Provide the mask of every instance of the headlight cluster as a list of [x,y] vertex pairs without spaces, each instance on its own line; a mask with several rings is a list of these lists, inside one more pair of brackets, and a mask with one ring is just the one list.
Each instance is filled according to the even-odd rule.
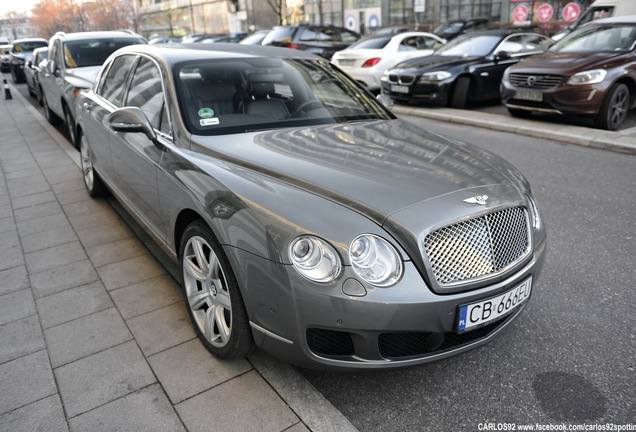
[[436,71],[432,72],[429,72],[422,74],[419,80],[419,81],[426,82],[437,81],[441,81],[451,77],[453,75],[452,74],[446,71]]
[[[384,287],[392,285],[400,279],[403,271],[402,262],[398,253],[392,245],[381,237],[370,234],[364,234],[355,238],[348,247],[348,254],[352,268],[362,280],[372,285]],[[320,283],[327,283],[333,281],[340,275],[342,267],[341,259],[333,247],[325,241],[317,237],[309,235],[303,235],[295,239],[290,245],[289,251],[292,263],[299,273],[310,280]]]
[[527,194],[527,198],[530,204],[532,216],[532,225],[535,230],[537,230],[541,229],[542,223],[540,214],[534,198],[533,196]]
[[588,71],[580,72],[571,76],[567,82],[568,85],[575,85],[594,84],[599,83],[603,81],[607,73],[607,71],[603,69],[597,69]]

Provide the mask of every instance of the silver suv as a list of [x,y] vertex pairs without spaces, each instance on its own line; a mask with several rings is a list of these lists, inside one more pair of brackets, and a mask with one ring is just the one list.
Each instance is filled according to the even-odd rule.
[[91,87],[103,63],[116,50],[124,46],[136,44],[147,44],[146,39],[136,33],[125,31],[102,31],[104,32],[57,33],[49,41],[48,59],[44,65],[40,79],[43,95],[43,101],[46,118],[52,124],[58,124],[64,121],[69,138],[72,144],[77,146],[75,126],[76,110],[76,99],[80,91]]

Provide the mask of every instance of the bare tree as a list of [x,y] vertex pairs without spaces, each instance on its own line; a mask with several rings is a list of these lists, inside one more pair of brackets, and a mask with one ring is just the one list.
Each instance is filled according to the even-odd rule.
[[286,5],[286,0],[267,0],[268,5],[269,5],[276,14],[278,17],[279,25],[283,25],[283,12]]

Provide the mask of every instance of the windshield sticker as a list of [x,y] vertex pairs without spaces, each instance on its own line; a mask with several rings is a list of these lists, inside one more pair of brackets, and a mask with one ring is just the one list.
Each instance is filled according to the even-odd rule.
[[219,119],[217,118],[209,118],[205,119],[201,119],[200,121],[200,125],[202,126],[206,126],[215,125],[219,124]]
[[205,119],[213,117],[215,113],[214,112],[212,109],[208,108],[201,108],[198,112],[199,117]]

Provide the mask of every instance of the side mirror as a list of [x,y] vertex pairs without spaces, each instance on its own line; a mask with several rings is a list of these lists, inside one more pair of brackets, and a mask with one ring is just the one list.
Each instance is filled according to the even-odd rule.
[[390,110],[392,110],[394,106],[394,101],[387,95],[383,93],[380,93],[376,98],[384,107]]
[[147,138],[157,145],[158,143],[157,136],[150,122],[144,112],[140,108],[134,107],[124,107],[113,112],[108,119],[108,123],[111,129],[118,132],[135,133],[141,133],[145,134]]
[[511,56],[510,52],[505,51],[501,51],[495,55],[495,59],[498,60],[508,60],[512,57]]

